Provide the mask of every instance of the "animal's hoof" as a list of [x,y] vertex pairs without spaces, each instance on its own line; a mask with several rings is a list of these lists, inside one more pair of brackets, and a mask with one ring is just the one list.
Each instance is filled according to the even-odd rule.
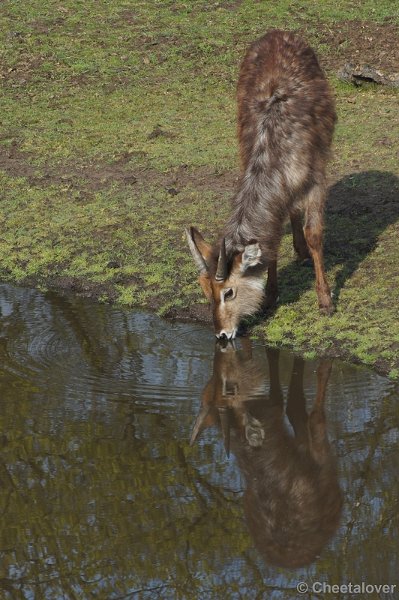
[[323,315],[330,316],[334,313],[335,309],[334,305],[331,303],[332,304],[324,305],[320,305],[319,308],[321,314]]
[[262,310],[267,311],[276,308],[279,299],[279,295],[271,294],[266,296],[262,305]]
[[303,259],[299,259],[300,262],[300,266],[307,267],[313,267],[313,261],[311,257],[307,257]]

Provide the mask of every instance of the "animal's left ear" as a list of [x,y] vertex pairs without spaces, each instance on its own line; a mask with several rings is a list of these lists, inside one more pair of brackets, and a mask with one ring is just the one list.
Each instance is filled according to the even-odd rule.
[[243,272],[249,268],[255,266],[261,262],[261,250],[260,246],[258,242],[245,246],[244,250],[241,257],[241,265],[240,270]]

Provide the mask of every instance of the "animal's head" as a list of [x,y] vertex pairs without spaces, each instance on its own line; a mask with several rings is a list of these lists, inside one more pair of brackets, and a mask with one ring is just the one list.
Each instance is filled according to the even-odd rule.
[[235,436],[246,436],[250,445],[259,445],[255,440],[257,431],[254,431],[253,423],[257,419],[251,419],[246,409],[247,401],[252,400],[258,400],[260,395],[263,399],[267,388],[267,369],[265,365],[263,353],[256,353],[253,357],[251,340],[243,336],[238,350],[235,341],[216,341],[212,375],[201,394],[201,407],[196,419],[193,429],[190,444],[194,443],[204,429],[215,425],[220,427],[227,456],[229,456],[230,444],[230,431],[232,427],[235,432]]
[[205,295],[212,305],[214,327],[216,337],[221,338],[233,339],[236,335],[239,323],[243,316],[253,314],[258,310],[263,298],[264,286],[262,275],[263,270],[259,243],[253,242],[245,246],[241,252],[236,252],[231,256],[227,256],[224,238],[218,246],[212,246],[206,242],[198,230],[191,226],[186,232],[189,247],[199,272],[199,282]]

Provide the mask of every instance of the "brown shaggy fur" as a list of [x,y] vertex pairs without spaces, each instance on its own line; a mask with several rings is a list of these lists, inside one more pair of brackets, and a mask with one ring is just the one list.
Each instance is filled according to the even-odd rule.
[[[239,189],[233,201],[233,210],[223,232],[228,258],[228,273],[224,280],[224,288],[234,287],[228,279],[233,274],[235,278],[234,290],[239,290],[246,277],[261,277],[264,270],[268,268],[267,304],[273,304],[277,297],[277,255],[285,220],[291,219],[295,249],[300,259],[313,258],[319,306],[323,313],[332,313],[331,295],[324,271],[322,250],[323,216],[325,197],[325,169],[330,149],[336,117],[334,103],[329,87],[312,49],[292,33],[273,30],[251,45],[241,65],[237,91],[238,103],[238,129],[242,174]],[[231,303],[229,312],[234,312],[234,318],[230,320],[229,330],[236,328],[242,315],[255,312],[262,298],[257,298],[256,307],[252,301],[250,311],[245,310],[245,293],[235,294],[236,301]],[[248,245],[256,242],[260,250],[258,260],[238,270],[236,256],[241,257]],[[219,251],[220,242],[203,255],[208,264],[207,276],[214,288],[215,272],[215,261]],[[223,314],[218,316],[219,304],[213,295],[215,321],[227,330]],[[302,211],[305,215],[305,223],[302,227]]]
[[291,33],[276,30],[268,33],[250,47],[241,65],[237,91],[238,103],[238,132],[242,170],[242,179],[239,191],[234,201],[234,209],[224,231],[231,248],[236,250],[252,240],[259,240],[267,262],[276,258],[281,232],[282,222],[293,212],[304,205],[307,210],[306,196],[316,187],[325,188],[325,166],[329,153],[336,117],[333,100],[326,80],[319,66],[315,53],[301,40]]

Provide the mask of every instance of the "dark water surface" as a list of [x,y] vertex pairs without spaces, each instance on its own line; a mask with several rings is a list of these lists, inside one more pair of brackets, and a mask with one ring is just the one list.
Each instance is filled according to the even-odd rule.
[[[153,316],[70,298],[2,285],[0,289],[0,385],[1,389],[0,472],[0,599],[245,598],[399,598],[399,536],[398,485],[399,397],[397,385],[365,369],[336,362],[304,362],[287,353],[268,350],[260,344],[239,339],[236,347],[216,348],[211,331],[202,325],[170,323]],[[317,588],[301,597],[296,588],[299,582],[335,585],[397,585],[390,591],[367,590],[357,595]]]

